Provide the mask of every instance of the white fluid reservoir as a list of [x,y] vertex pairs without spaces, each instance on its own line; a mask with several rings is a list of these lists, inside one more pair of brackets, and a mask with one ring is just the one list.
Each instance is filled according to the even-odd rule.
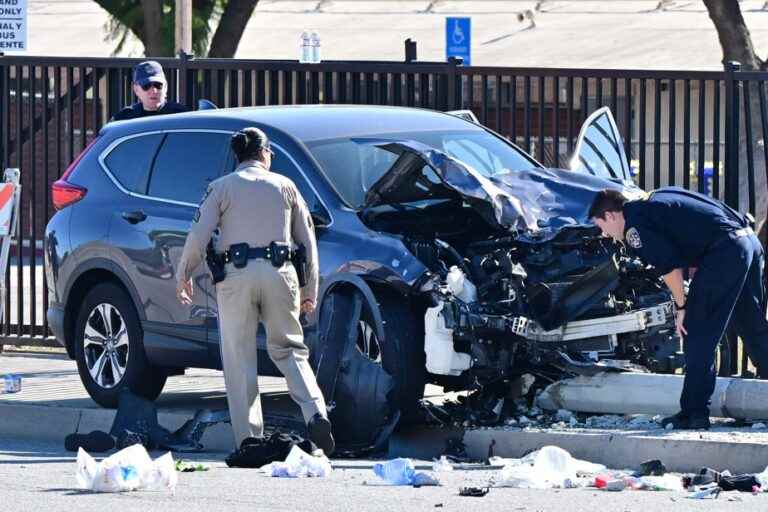
[[464,353],[459,353],[454,350],[453,339],[453,330],[445,328],[445,321],[442,314],[444,304],[441,300],[437,307],[428,308],[425,314],[425,345],[426,367],[429,372],[435,374],[457,376],[471,367],[471,355]]

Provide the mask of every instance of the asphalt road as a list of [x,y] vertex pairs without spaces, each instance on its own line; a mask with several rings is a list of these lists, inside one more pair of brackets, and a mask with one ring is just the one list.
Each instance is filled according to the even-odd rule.
[[64,451],[60,445],[0,440],[0,485],[3,509],[17,511],[99,511],[118,510],[122,512],[159,510],[230,511],[350,511],[432,510],[469,512],[558,511],[580,512],[669,510],[674,511],[764,511],[768,506],[768,495],[729,494],[716,500],[691,500],[678,493],[634,491],[612,493],[589,489],[561,490],[530,490],[494,488],[483,498],[460,497],[457,490],[462,486],[484,486],[493,475],[492,471],[457,471],[439,474],[444,484],[440,487],[428,488],[392,487],[379,485],[371,470],[372,461],[336,460],[332,476],[320,479],[280,479],[263,476],[256,470],[227,468],[220,453],[197,455],[191,459],[211,465],[208,472],[181,473],[175,493],[139,491],[121,494],[96,494],[79,490],[75,478],[75,455]]

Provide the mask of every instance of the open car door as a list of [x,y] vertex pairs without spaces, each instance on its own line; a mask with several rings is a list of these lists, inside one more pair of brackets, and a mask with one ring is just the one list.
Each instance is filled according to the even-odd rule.
[[570,166],[571,170],[586,173],[613,180],[628,181],[632,180],[628,161],[621,141],[621,137],[614,119],[608,107],[602,107],[589,116],[582,127],[577,142],[574,154]]

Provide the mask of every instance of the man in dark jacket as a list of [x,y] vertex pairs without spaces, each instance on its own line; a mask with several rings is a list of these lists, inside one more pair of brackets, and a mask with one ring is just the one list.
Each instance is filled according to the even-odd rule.
[[[686,368],[679,413],[663,420],[662,424],[684,429],[709,428],[709,400],[715,388],[716,378],[714,366],[715,350],[729,323],[743,340],[746,349],[762,378],[768,373],[768,322],[766,318],[766,294],[764,286],[764,252],[745,215],[710,197],[675,187],[667,187],[655,191],[642,200],[628,201],[621,193],[614,190],[602,190],[592,204],[589,215],[605,234],[624,243],[647,264],[654,266],[670,289],[675,304],[677,332],[683,340]],[[697,268],[686,296],[683,279],[684,268]]]
[[155,115],[171,114],[190,111],[187,107],[179,103],[167,101],[167,81],[161,66],[157,61],[144,61],[135,66],[133,73],[133,91],[139,101],[124,108],[112,117],[112,121],[116,121],[132,119]]

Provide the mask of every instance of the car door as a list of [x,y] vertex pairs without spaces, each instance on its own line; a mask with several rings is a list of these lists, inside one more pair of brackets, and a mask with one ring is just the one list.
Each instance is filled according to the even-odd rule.
[[628,160],[622,144],[622,139],[615,121],[608,107],[602,107],[588,117],[581,129],[570,166],[571,170],[587,173],[609,179],[625,181],[632,181]]
[[218,354],[218,346],[212,346],[208,337],[207,328],[215,314],[212,304],[213,287],[205,264],[201,263],[193,272],[193,305],[183,305],[176,299],[176,285],[178,264],[192,219],[209,183],[221,175],[225,166],[231,133],[227,132],[192,130],[182,130],[153,134],[153,138],[159,137],[158,148],[144,177],[133,184],[133,190],[113,219],[110,237],[114,249],[125,263],[131,278],[139,293],[146,316],[143,326],[145,333],[145,347],[153,364],[173,366],[211,366],[211,353]]

